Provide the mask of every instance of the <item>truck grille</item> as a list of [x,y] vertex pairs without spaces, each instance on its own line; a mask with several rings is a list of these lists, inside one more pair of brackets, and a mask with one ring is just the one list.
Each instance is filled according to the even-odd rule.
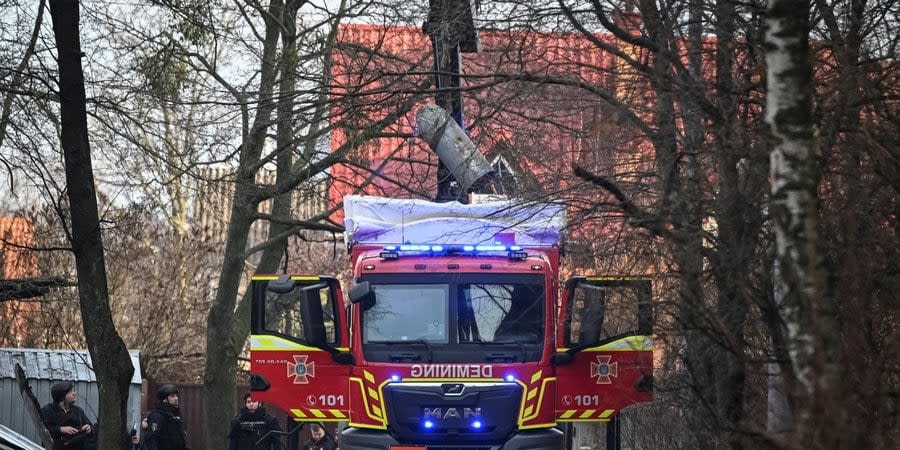
[[[389,383],[384,388],[384,403],[392,433],[401,442],[422,442],[430,450],[490,450],[490,444],[499,443],[516,431],[517,418],[522,396],[522,389],[519,384],[502,382],[472,383],[413,383]],[[477,429],[472,426],[475,421],[480,422]],[[440,444],[436,446],[427,445],[431,442]]]

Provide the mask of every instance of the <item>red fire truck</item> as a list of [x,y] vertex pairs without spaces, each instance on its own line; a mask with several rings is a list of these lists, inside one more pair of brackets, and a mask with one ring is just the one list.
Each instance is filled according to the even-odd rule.
[[340,437],[341,450],[381,449],[565,449],[564,422],[608,422],[629,405],[652,400],[651,283],[646,277],[582,276],[560,280],[560,242],[566,214],[563,205],[503,201],[472,205],[350,196],[345,198],[347,234],[353,280],[346,299],[337,278],[328,276],[289,275],[253,276],[252,285],[251,384],[257,398],[286,412],[298,422],[346,422]]

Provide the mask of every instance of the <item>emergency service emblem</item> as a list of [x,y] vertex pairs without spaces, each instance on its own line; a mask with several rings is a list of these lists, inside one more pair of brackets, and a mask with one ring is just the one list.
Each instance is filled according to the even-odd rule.
[[287,377],[289,378],[293,377],[293,384],[309,384],[309,377],[315,377],[315,362],[307,362],[308,356],[306,355],[294,355],[294,363],[287,362]]
[[596,384],[611,384],[612,380],[611,377],[617,377],[617,362],[610,363],[611,357],[607,355],[602,356],[597,356],[597,363],[591,362],[591,378],[597,377]]

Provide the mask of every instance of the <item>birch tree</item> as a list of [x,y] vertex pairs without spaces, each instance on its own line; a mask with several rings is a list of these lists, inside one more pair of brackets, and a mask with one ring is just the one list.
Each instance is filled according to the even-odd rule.
[[[897,0],[783,2],[686,0],[666,2],[565,1],[529,2],[481,2],[483,53],[463,56],[467,127],[490,159],[516,174],[504,180],[510,193],[569,203],[573,228],[568,257],[583,271],[655,273],[661,321],[656,328],[664,363],[657,374],[658,402],[625,415],[633,420],[635,447],[788,448],[805,445],[893,447],[897,440],[896,377],[900,355],[896,330],[898,233],[896,217],[900,168],[897,97]],[[195,355],[206,372],[207,399],[231,398],[247,330],[246,276],[254,272],[275,272],[284,266],[284,247],[310,229],[339,231],[328,219],[336,204],[302,217],[291,211],[290,193],[327,179],[335,164],[352,165],[367,181],[381,177],[403,195],[426,197],[433,161],[427,157],[399,162],[415,170],[392,172],[367,157],[369,138],[413,138],[407,131],[389,127],[417,102],[434,94],[423,81],[430,76],[428,44],[395,49],[389,25],[417,23],[416,10],[388,12],[399,2],[345,3],[315,17],[304,13],[312,1],[267,1],[81,5],[100,37],[89,40],[92,81],[88,98],[92,143],[105,166],[96,168],[103,223],[116,223],[109,261],[123,262],[110,278],[113,291],[129,297],[172,295],[159,311],[209,312],[189,340],[191,349],[168,347],[166,353]],[[21,27],[3,27],[1,160],[21,184],[32,182],[64,213],[62,177],[43,148],[56,141],[55,93],[45,87],[46,51],[39,36],[40,16],[32,13]],[[227,185],[229,230],[215,270],[178,270],[208,259],[158,250],[167,243],[199,254],[207,243],[192,241],[198,232],[189,201],[192,185]],[[785,433],[767,432],[764,413],[768,362],[779,366],[797,426]],[[342,43],[333,33],[338,23],[364,12],[386,26],[380,39]],[[128,288],[125,267],[153,266],[154,257],[176,261],[163,270],[147,271],[158,280],[150,291]],[[219,447],[231,410],[209,409],[209,448]],[[141,223],[169,223],[173,235],[127,231]],[[338,80],[331,72],[336,52],[346,55],[351,75]],[[268,223],[266,243],[245,237],[258,223]],[[223,177],[209,180],[202,169],[214,165],[228,166]],[[130,300],[113,301],[113,315],[124,317]],[[133,330],[127,333],[129,346],[143,342]],[[769,43],[763,43],[764,21],[771,21]],[[209,287],[190,282],[196,274],[212,282]],[[46,339],[57,343],[67,334],[56,330]],[[563,160],[576,163],[575,171],[561,170]],[[344,132],[344,141],[328,139],[331,132]],[[225,350],[205,357],[209,344]],[[420,36],[406,28],[404,40]]]

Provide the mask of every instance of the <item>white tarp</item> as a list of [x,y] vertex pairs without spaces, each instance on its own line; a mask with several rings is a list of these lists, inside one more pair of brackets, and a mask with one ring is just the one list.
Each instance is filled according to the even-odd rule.
[[501,243],[506,245],[541,246],[557,244],[560,240],[565,223],[565,205],[549,203],[531,204],[519,204],[513,201],[498,201],[469,205],[456,202],[442,203],[410,199],[393,199],[365,196],[344,196],[346,242],[374,244],[420,244],[469,245]]

